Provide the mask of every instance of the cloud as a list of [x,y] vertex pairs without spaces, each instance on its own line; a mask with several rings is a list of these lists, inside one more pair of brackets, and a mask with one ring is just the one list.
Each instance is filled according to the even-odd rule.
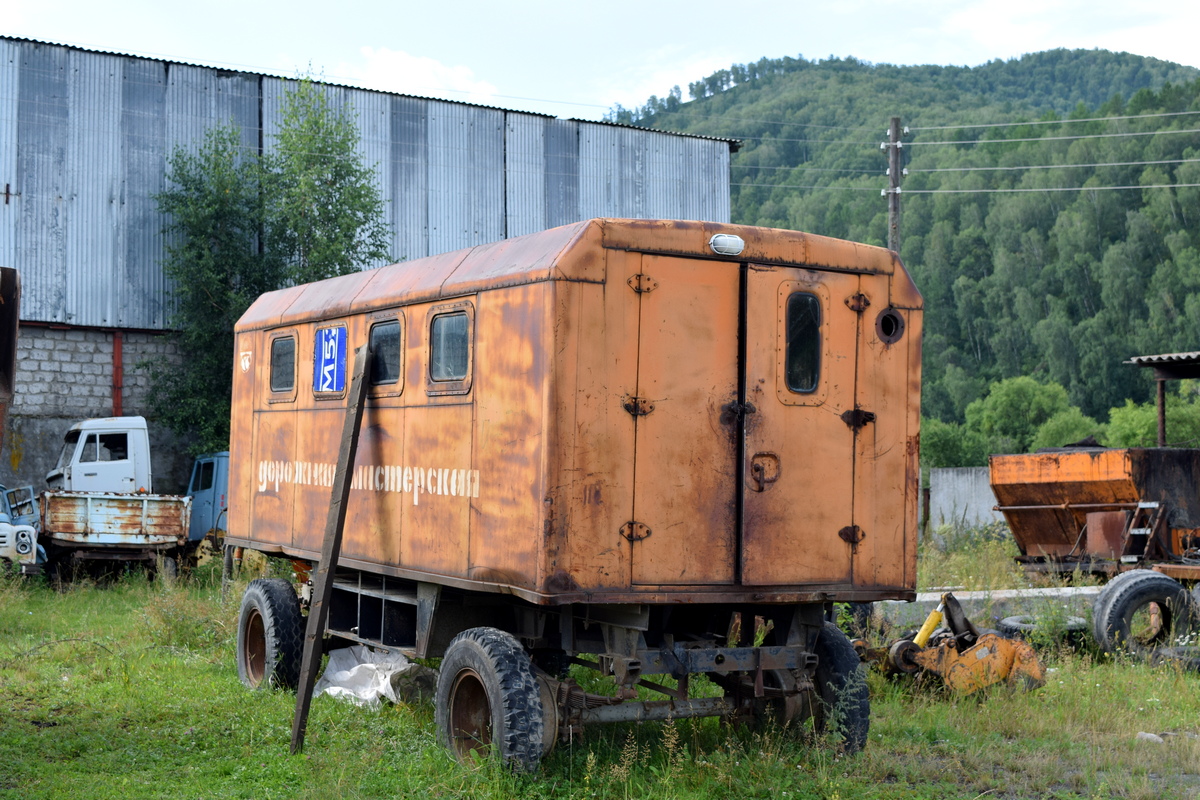
[[378,48],[363,46],[358,50],[363,61],[351,64],[341,64],[335,70],[337,77],[332,79],[355,83],[367,88],[403,94],[441,97],[451,100],[496,105],[494,97],[499,91],[493,84],[475,77],[473,70],[465,66],[448,66],[434,59],[383,47]]

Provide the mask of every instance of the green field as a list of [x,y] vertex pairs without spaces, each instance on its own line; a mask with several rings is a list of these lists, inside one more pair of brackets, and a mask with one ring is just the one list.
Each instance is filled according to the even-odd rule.
[[[459,765],[437,744],[431,704],[389,706],[372,713],[323,697],[314,701],[304,754],[288,754],[294,695],[280,691],[249,692],[238,681],[233,655],[239,586],[224,601],[214,575],[204,572],[175,586],[134,574],[104,586],[79,582],[61,594],[38,582],[0,579],[0,798],[388,798],[392,797],[671,798],[1192,798],[1200,795],[1200,677],[1177,669],[1110,661],[1050,644],[1040,652],[1050,670],[1046,687],[1027,695],[996,689],[971,698],[954,697],[934,685],[894,682],[872,674],[872,723],[869,744],[861,755],[842,756],[827,742],[813,742],[799,729],[752,733],[714,720],[599,727],[553,751],[537,775],[513,776],[489,761]],[[1014,578],[997,554],[1007,545],[993,542],[965,555],[927,554],[921,575],[936,574],[945,583],[971,578],[985,582]],[[1142,731],[1163,735],[1164,743],[1137,740]]]

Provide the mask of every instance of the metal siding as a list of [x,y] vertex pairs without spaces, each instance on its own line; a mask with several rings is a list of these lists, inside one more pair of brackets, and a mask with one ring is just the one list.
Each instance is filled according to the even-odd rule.
[[[67,69],[68,125],[61,201],[65,244],[61,255],[66,286],[61,319],[67,323],[83,325],[106,325],[116,305],[113,293],[125,287],[119,285],[124,279],[121,248],[123,215],[117,204],[124,202],[121,169],[121,126],[122,68],[121,59],[70,50]],[[110,271],[95,268],[106,261],[116,268]]]
[[431,254],[429,248],[428,202],[429,168],[428,148],[429,134],[428,102],[417,98],[393,96],[389,99],[391,105],[390,128],[390,191],[385,195],[389,201],[388,215],[394,231],[394,254],[399,261],[407,261]]
[[503,136],[503,112],[430,100],[429,109],[429,185],[430,251],[436,253],[499,240],[504,237]]
[[545,119],[538,116],[508,112],[505,119],[504,162],[505,190],[505,238],[537,232],[545,228],[546,213],[545,179],[546,163],[544,153]]
[[[10,191],[14,191],[17,172],[17,139],[20,48],[16,43],[0,40],[0,189],[7,185]],[[0,266],[14,267],[16,263],[16,226],[20,205],[19,198],[9,198],[0,207]]]
[[64,322],[67,282],[65,256],[66,240],[62,197],[66,168],[69,122],[67,74],[69,51],[59,47],[25,44],[21,46],[17,134],[18,138],[16,189],[20,194],[14,265],[21,271],[23,280],[22,316],[26,319]]
[[[169,289],[161,265],[164,248],[163,228],[167,220],[159,211],[155,196],[163,190],[166,162],[166,124],[167,64],[160,62],[124,59],[124,77],[122,89],[121,158],[125,213],[118,227],[124,239],[117,254],[120,265],[119,278],[113,284],[116,294],[115,322],[120,327],[160,328],[167,326]],[[105,321],[90,324],[115,324],[111,307]]]
[[[160,329],[168,325],[170,284],[161,271],[166,243],[154,195],[165,187],[166,162],[175,146],[194,151],[212,126],[232,123],[240,129],[247,154],[271,149],[279,128],[283,99],[291,80],[0,38],[0,182],[17,194],[0,211],[0,262],[20,268],[24,286],[23,319],[91,326]],[[692,218],[728,221],[728,144],[647,131],[328,85],[330,100],[357,112],[362,162],[374,170],[394,236],[392,253],[397,260],[408,260],[598,216]]]
[[550,228],[584,220],[580,208],[580,159],[579,122],[551,119],[545,121],[544,143],[545,211],[545,227]]

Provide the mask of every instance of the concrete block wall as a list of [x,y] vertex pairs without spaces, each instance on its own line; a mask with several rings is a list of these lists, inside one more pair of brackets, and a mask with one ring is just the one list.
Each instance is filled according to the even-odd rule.
[[[87,418],[112,416],[114,412],[114,331],[21,324],[19,332],[15,392],[6,425],[7,429],[0,461],[0,484],[9,487],[33,485],[36,491],[44,488],[44,476],[56,463],[65,431],[76,421]],[[147,416],[150,429],[155,491],[173,493],[185,490],[191,461],[174,435],[153,421],[147,402],[150,376],[139,365],[146,361],[179,364],[179,356],[169,336],[157,333],[121,331],[122,373],[121,414]]]

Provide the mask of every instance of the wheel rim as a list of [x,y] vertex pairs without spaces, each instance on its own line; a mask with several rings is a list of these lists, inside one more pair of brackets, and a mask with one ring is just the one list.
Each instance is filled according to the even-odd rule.
[[456,676],[450,693],[449,702],[450,739],[452,748],[459,757],[488,747],[492,741],[491,708],[484,684],[478,673],[470,669],[463,669]]
[[262,616],[257,609],[252,609],[247,618],[244,635],[244,651],[247,679],[255,686],[260,685],[265,674],[266,666],[266,639],[264,623]]

